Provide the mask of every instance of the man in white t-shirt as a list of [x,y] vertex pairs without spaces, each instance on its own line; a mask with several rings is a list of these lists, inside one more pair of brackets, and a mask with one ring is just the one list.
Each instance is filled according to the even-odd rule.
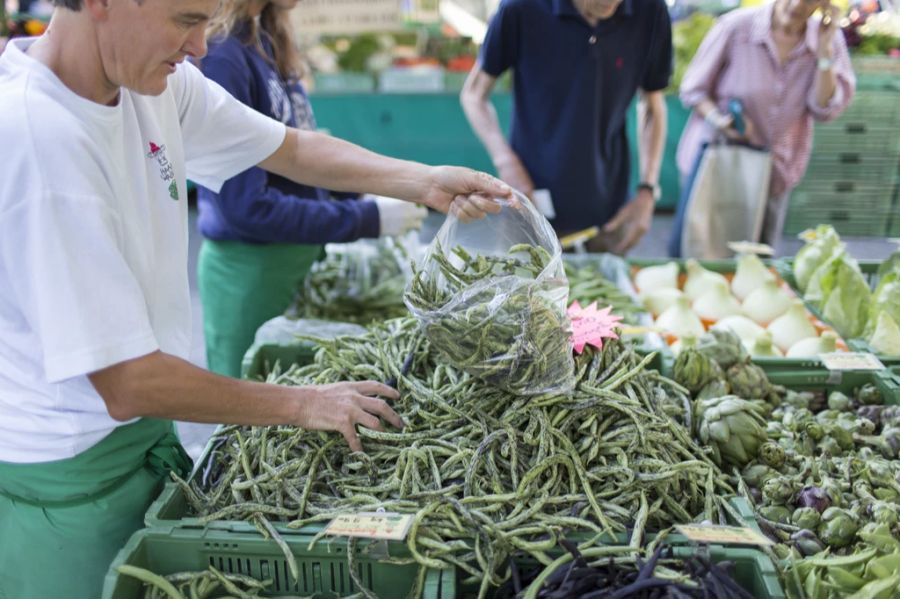
[[475,218],[500,208],[488,198],[509,195],[508,188],[493,178],[462,168],[434,167],[386,158],[316,132],[288,129],[237,102],[183,59],[205,54],[204,28],[218,0],[56,0],[57,8],[47,32],[39,38],[12,40],[0,60],[0,345],[0,599],[97,599],[108,562],[136,528],[167,470],[186,473],[190,464],[173,434],[171,419],[252,425],[291,424],[311,429],[341,432],[353,450],[362,450],[355,427],[381,428],[380,418],[398,428],[404,424],[384,400],[397,399],[396,391],[378,382],[342,383],[320,387],[290,388],[218,377],[187,363],[191,326],[187,267],[188,235],[186,176],[211,189],[254,164],[314,187],[391,196]]

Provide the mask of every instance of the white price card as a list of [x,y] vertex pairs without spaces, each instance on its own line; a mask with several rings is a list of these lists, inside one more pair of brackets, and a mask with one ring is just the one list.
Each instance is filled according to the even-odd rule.
[[410,514],[404,515],[387,512],[362,512],[355,514],[343,514],[334,518],[326,528],[325,533],[331,535],[401,541],[405,539],[414,517]]
[[737,544],[762,546],[767,545],[774,545],[773,541],[751,528],[713,525],[676,525],[676,530],[693,542],[713,544]]
[[869,370],[880,370],[884,369],[883,363],[873,354],[861,352],[834,352],[836,353],[821,354],[820,358],[827,369],[834,371]]
[[747,241],[732,241],[727,243],[727,247],[732,251],[738,254],[755,254],[765,256],[774,256],[774,248],[771,246],[766,244]]

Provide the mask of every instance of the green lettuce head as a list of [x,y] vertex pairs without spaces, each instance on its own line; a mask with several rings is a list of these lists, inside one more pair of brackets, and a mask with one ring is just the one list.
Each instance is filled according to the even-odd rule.
[[805,292],[816,269],[827,261],[835,252],[843,246],[837,233],[831,225],[820,225],[814,230],[809,230],[800,234],[801,238],[809,241],[797,252],[793,266],[794,275],[801,292]]
[[867,322],[871,301],[871,291],[856,262],[844,254],[840,254],[838,258],[829,261],[826,269],[817,282],[822,293],[822,299],[819,305],[823,316],[834,325],[839,334],[846,338],[862,336]]

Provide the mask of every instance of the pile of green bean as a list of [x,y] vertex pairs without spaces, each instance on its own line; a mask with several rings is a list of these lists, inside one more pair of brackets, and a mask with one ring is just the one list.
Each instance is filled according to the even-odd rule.
[[302,284],[296,304],[297,316],[364,324],[406,315],[408,311],[403,302],[403,292],[407,282],[406,266],[411,258],[402,242],[386,239],[382,240],[358,242],[327,253],[325,259],[314,264]]
[[568,391],[574,384],[569,325],[565,312],[565,289],[563,280],[541,276],[552,258],[544,248],[519,243],[510,248],[507,256],[472,255],[459,245],[447,256],[438,242],[430,257],[436,267],[417,268],[405,297],[410,310],[421,320],[425,336],[450,364],[491,384],[517,394],[535,394],[551,390]]
[[[441,362],[411,317],[372,326],[365,337],[337,339],[323,344],[313,364],[270,376],[270,382],[287,385],[396,378],[402,398],[393,406],[408,424],[402,431],[382,432],[359,428],[366,453],[351,453],[339,435],[284,427],[223,428],[207,463],[189,485],[182,482],[193,510],[205,522],[226,519],[249,519],[278,540],[268,520],[289,521],[292,528],[330,520],[340,513],[383,510],[416,515],[406,542],[412,556],[422,567],[457,567],[480,586],[482,595],[509,577],[509,556],[523,551],[546,565],[552,561],[548,554],[562,534],[581,534],[587,547],[603,535],[637,529],[636,544],[646,526],[656,529],[697,519],[724,520],[729,506],[720,496],[733,492],[709,458],[691,439],[687,430],[663,413],[658,400],[672,395],[686,400],[686,391],[645,366],[650,362],[616,340],[605,344],[602,351],[589,350],[576,358],[577,385],[573,393],[520,396],[499,389]],[[412,353],[410,372],[401,373],[402,362]]]
[[599,307],[613,306],[612,313],[623,317],[623,322],[634,325],[639,324],[639,317],[645,313],[644,309],[633,301],[631,297],[614,283],[606,279],[596,268],[589,266],[576,266],[570,263],[565,263],[565,272],[570,285],[569,302],[578,301],[583,307],[597,301]]

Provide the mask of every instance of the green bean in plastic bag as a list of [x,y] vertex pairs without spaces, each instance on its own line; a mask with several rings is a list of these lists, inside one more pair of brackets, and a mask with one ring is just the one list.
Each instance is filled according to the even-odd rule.
[[451,365],[508,391],[524,395],[567,392],[574,388],[575,378],[571,339],[571,326],[566,314],[568,289],[559,243],[551,226],[526,197],[517,197],[511,200],[496,200],[501,206],[500,212],[466,223],[451,212],[429,247],[421,266],[416,267],[404,297],[407,306],[420,322],[425,336],[431,344]]

